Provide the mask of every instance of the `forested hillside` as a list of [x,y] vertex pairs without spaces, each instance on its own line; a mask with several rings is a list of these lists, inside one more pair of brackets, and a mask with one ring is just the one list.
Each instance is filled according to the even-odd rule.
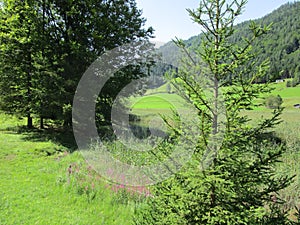
[[[263,26],[272,24],[272,28],[270,32],[253,42],[253,52],[257,55],[259,63],[268,58],[270,59],[270,73],[262,81],[273,81],[280,78],[289,78],[294,77],[296,73],[300,73],[299,63],[300,55],[300,49],[299,45],[300,41],[300,20],[299,16],[300,8],[300,1],[288,3],[260,19],[254,20],[254,22]],[[173,42],[169,42],[159,49],[167,62],[176,64],[179,57],[180,52]],[[249,28],[251,21],[247,21],[236,25],[236,31],[231,38],[232,42],[240,42],[242,45],[243,38],[250,37],[251,31]],[[191,48],[197,48],[200,44],[199,35],[184,41],[187,46]]]

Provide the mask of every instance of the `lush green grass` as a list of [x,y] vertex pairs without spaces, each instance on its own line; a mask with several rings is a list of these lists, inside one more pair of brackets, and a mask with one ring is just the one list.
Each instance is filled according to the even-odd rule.
[[[90,172],[79,152],[69,153],[67,148],[52,141],[36,141],[28,140],[32,133],[19,134],[16,125],[23,125],[25,122],[0,113],[0,220],[0,224],[42,224],[130,224],[135,205],[134,201],[129,200],[123,201],[119,194],[113,193],[95,173],[91,179]],[[68,175],[67,169],[71,165],[76,165],[78,171]]]
[[300,85],[299,85],[295,87],[291,87],[287,88],[286,86],[286,82],[282,82],[284,83],[272,84],[273,89],[274,88],[275,88],[272,92],[273,95],[280,95],[283,99],[283,106],[288,109],[293,109],[293,105],[295,104],[299,104],[300,102]]
[[163,115],[167,116],[172,115],[172,110],[184,109],[184,101],[181,97],[176,94],[162,93],[157,93],[155,94],[150,94],[146,96],[142,97],[139,97],[131,100],[131,103],[132,113],[142,117],[142,122],[140,122],[144,125],[147,125],[149,121],[151,121],[153,117]]
[[[184,108],[184,100],[175,93],[168,93],[168,88],[166,87],[170,84],[165,84],[160,87],[153,89],[147,91],[145,96],[131,99],[133,111],[135,113],[141,115],[157,113],[161,111],[164,113],[166,109],[175,108]],[[286,88],[286,82],[281,83],[274,83],[270,85],[274,90],[268,95],[280,95],[283,99],[283,107],[294,110],[293,104],[300,103],[300,84],[296,87],[292,87]],[[261,111],[262,110],[266,110],[264,106],[255,108],[255,110]],[[174,90],[173,86],[170,90]]]
[[156,93],[158,94],[149,95],[142,97],[136,98],[133,103],[133,108],[136,109],[161,109],[178,108],[184,107],[183,104],[184,103],[182,98],[176,94],[162,93]]
[[133,108],[138,109],[159,109],[174,108],[181,105],[178,105],[178,100],[179,102],[180,98],[178,95],[172,94],[155,94],[157,95],[152,95],[146,96],[142,98],[136,99],[138,100],[134,103]]

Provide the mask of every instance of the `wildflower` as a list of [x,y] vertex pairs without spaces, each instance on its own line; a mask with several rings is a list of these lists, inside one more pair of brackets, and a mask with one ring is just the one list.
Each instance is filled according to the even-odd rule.
[[72,173],[72,165],[69,165],[68,170],[68,174],[71,175]]
[[277,201],[277,196],[275,194],[271,196],[271,198],[272,202],[276,203]]

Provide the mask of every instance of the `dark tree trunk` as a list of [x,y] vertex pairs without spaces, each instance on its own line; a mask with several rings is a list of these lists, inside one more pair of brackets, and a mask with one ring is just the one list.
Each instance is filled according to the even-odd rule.
[[27,126],[29,129],[33,128],[33,120],[30,114],[28,114],[27,119]]
[[[31,46],[29,43],[27,57],[28,63],[27,80],[27,97],[26,95],[27,105],[28,103],[26,112],[27,114],[27,126],[29,129],[33,128],[33,120],[31,116],[32,108],[31,109],[32,96],[31,90],[32,88],[32,73],[31,75],[32,69],[32,59],[31,50]],[[29,26],[28,34],[28,38],[29,40],[30,36],[31,31]]]
[[44,119],[41,115],[40,120],[40,129],[44,129]]

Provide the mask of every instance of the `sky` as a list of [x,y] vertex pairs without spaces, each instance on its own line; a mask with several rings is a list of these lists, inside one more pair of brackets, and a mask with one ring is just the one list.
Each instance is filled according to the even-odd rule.
[[[137,7],[143,11],[143,17],[147,19],[146,27],[152,26],[155,30],[154,36],[156,36],[152,41],[166,42],[170,41],[176,37],[186,40],[192,36],[199,34],[201,31],[200,26],[194,23],[190,18],[186,10],[188,8],[192,9],[196,9],[199,4],[199,0],[136,0],[137,4]],[[276,9],[287,2],[291,2],[291,0],[248,0],[247,4],[242,15],[237,19],[237,22],[241,22],[247,20],[260,18]]]

